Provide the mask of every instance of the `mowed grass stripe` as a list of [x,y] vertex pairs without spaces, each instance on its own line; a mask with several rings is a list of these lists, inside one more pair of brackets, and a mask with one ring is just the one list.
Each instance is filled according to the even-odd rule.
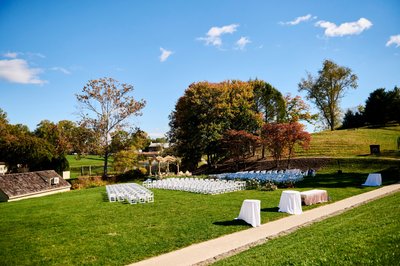
[[312,134],[312,138],[309,150],[305,151],[299,148],[296,152],[296,156],[330,156],[335,157],[368,155],[370,151],[369,145],[374,144],[380,145],[381,150],[384,156],[400,158],[400,154],[397,150],[397,139],[400,135],[400,126],[390,126],[392,127],[373,128],[375,129],[367,128],[363,128],[351,130],[347,130],[325,131]]

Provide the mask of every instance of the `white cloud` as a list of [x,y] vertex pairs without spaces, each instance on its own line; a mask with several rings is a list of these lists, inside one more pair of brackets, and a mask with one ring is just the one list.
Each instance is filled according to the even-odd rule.
[[18,55],[18,53],[16,52],[8,52],[4,54],[3,55],[3,56],[9,58],[13,58],[13,59],[17,57]]
[[13,83],[30,84],[42,84],[47,82],[45,80],[41,80],[38,76],[42,71],[41,69],[37,68],[30,68],[26,60],[20,59],[11,59],[9,60],[0,60],[0,78]]
[[318,17],[312,17],[312,15],[310,14],[306,14],[308,15],[298,17],[296,18],[292,21],[285,22],[281,22],[278,24],[284,25],[288,25],[292,26],[297,25],[302,22],[304,22],[312,19],[316,19]]
[[161,47],[160,48],[161,54],[159,58],[160,58],[160,62],[163,62],[167,60],[173,53],[174,52],[165,49]]
[[390,37],[389,41],[387,41],[386,46],[389,46],[393,44],[397,46],[395,47],[399,47],[400,45],[400,33],[399,35],[395,35],[391,36]]
[[241,37],[236,43],[238,49],[243,50],[248,43],[251,43],[250,39],[247,37]]
[[197,39],[205,42],[206,45],[211,45],[219,47],[222,45],[222,41],[221,36],[224,34],[231,34],[236,31],[236,28],[240,25],[236,24],[225,25],[227,26],[218,27],[214,27],[210,28],[206,35],[206,37],[201,37]]
[[354,22],[349,22],[343,23],[338,26],[335,24],[331,22],[325,21],[319,21],[314,25],[322,28],[325,28],[324,34],[329,37],[333,37],[349,35],[356,35],[362,33],[363,31],[368,29],[373,25],[368,19],[364,18],[360,18],[358,21]]
[[46,56],[40,53],[27,52],[26,55],[30,57],[30,58],[37,57],[42,58],[46,58]]
[[62,72],[63,73],[68,75],[72,73],[66,69],[62,67],[52,67],[51,70],[58,71]]

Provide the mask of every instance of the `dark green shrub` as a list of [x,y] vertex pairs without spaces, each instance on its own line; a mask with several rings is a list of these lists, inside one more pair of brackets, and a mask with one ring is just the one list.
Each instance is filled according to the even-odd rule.
[[141,168],[137,168],[118,175],[116,175],[115,180],[116,178],[116,182],[124,182],[132,180],[144,180],[147,175],[147,169],[140,167]]

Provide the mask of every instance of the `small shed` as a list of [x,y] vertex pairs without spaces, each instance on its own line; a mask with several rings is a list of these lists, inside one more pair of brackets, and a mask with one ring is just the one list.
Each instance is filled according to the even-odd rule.
[[0,175],[4,175],[7,171],[7,167],[5,162],[0,162]]
[[61,192],[70,191],[71,185],[53,170],[46,170],[48,171],[43,171],[20,173],[0,175],[0,201],[14,201],[28,198],[37,197],[48,195]]

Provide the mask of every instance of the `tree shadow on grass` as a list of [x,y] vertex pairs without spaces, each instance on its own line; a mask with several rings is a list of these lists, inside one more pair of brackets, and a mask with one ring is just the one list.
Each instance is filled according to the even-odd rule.
[[344,173],[340,174],[319,174],[315,177],[307,177],[303,181],[296,183],[295,188],[309,188],[313,187],[326,188],[344,188],[351,187],[362,188],[361,184],[364,182],[367,177],[367,174],[351,173]]
[[249,224],[242,220],[238,219],[232,219],[234,220],[222,221],[213,222],[214,225],[227,226],[244,226],[242,225],[248,226]]
[[269,208],[263,208],[262,207],[261,212],[278,212],[279,211],[279,207],[271,207]]
[[[363,189],[364,188],[362,185],[366,180],[368,176],[368,173],[363,173],[345,172],[341,174],[318,174],[314,177],[307,177],[302,181],[295,184],[295,188],[309,188],[313,187],[324,188],[346,188],[351,187]],[[388,185],[400,182],[399,176],[400,172],[399,167],[390,167],[383,170],[376,172],[382,174],[382,185]]]
[[102,192],[101,194],[102,198],[102,201],[105,202],[109,202],[108,196],[106,192]]

